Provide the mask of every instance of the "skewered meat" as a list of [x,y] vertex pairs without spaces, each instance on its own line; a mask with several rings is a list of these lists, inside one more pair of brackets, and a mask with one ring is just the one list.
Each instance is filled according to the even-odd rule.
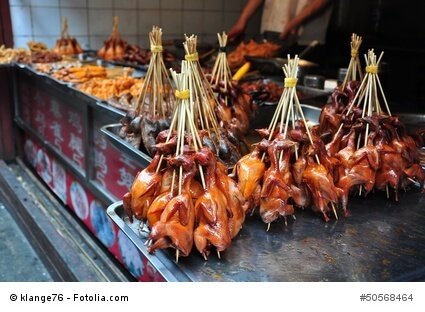
[[97,55],[101,58],[112,61],[118,61],[124,58],[126,42],[122,39],[118,30],[118,17],[114,16],[113,27],[111,35],[106,39],[102,48],[98,51]]
[[123,205],[127,215],[132,223],[133,221],[133,215],[140,220],[146,220],[147,211],[153,201],[159,193],[161,186],[161,182],[162,178],[161,174],[157,169],[160,159],[160,154],[156,154],[151,163],[143,170],[137,174],[131,187],[129,192],[124,195],[123,200]]
[[141,136],[144,147],[150,155],[155,154],[155,148],[156,138],[160,132],[164,130],[169,128],[169,120],[155,120],[146,115],[142,117],[141,124]]
[[249,153],[250,152],[250,148],[248,143],[246,139],[239,129],[231,125],[227,132],[227,136],[229,140],[239,151],[241,155],[245,155]]
[[218,140],[218,150],[219,154],[218,155],[221,160],[229,167],[234,165],[241,157],[241,155],[239,151],[235,145],[231,143],[227,136],[227,131],[223,129],[220,129],[220,134]]
[[228,210],[229,214],[229,226],[231,238],[235,237],[239,232],[245,219],[245,215],[248,205],[245,200],[235,181],[227,175],[227,169],[221,162],[217,162],[217,179],[219,183],[219,187],[223,193],[226,197],[228,206],[230,209]]
[[330,220],[328,215],[330,211],[329,204],[337,204],[341,193],[342,196],[342,191],[336,188],[333,182],[333,178],[327,169],[322,165],[316,163],[310,155],[307,159],[307,164],[303,176],[303,181],[307,186],[311,193],[313,202],[314,203],[313,210],[318,213],[322,214],[326,222]]
[[[293,205],[288,203],[291,193],[292,176],[290,170],[290,164],[291,150],[296,144],[295,142],[285,139],[280,140],[276,140],[268,146],[267,151],[270,161],[270,166],[265,173],[261,193],[260,214],[264,223],[270,223],[276,220],[280,216],[284,217],[286,223],[286,217],[294,213]],[[278,152],[281,152],[283,156],[280,161]]]
[[246,155],[240,159],[237,163],[235,167],[235,174],[237,178],[239,188],[241,191],[244,198],[249,204],[249,210],[253,209],[259,205],[260,201],[261,186],[260,184],[266,169],[265,165],[261,158],[262,156],[262,152],[259,146],[257,146],[252,153]]
[[204,193],[196,202],[195,206],[197,226],[194,233],[194,241],[197,249],[206,260],[210,252],[210,247],[214,246],[218,252],[223,251],[229,247],[231,242],[231,238],[228,213],[233,214],[228,205],[227,198],[220,189],[217,179],[217,161],[214,154],[209,150],[204,148],[195,155],[197,163],[206,167],[206,189]]
[[[127,44],[125,47],[125,53],[122,59],[127,63],[134,63],[142,65],[146,65],[149,64],[152,52],[146,49],[143,49],[139,46],[135,44]],[[175,56],[168,51],[164,49],[162,53],[164,61],[166,68],[169,68],[175,60]]]
[[169,190],[158,195],[152,203],[149,208],[147,214],[147,220],[150,227],[151,228],[159,221],[160,221],[161,216],[167,205],[172,199],[174,197],[172,192]]
[[204,129],[204,130],[199,131],[199,135],[203,146],[208,147],[213,153],[217,155],[217,153],[218,147],[217,147],[215,142],[210,138],[208,131]]
[[375,183],[375,173],[380,164],[379,161],[380,161],[378,153],[376,149],[372,144],[355,151],[356,134],[355,131],[351,131],[349,135],[350,136],[348,145],[343,149],[337,153],[336,157],[340,158],[341,165],[339,168],[337,186],[343,190],[343,195],[341,198],[343,208],[345,215],[349,214],[347,209],[348,201],[348,195],[353,186],[358,185],[364,186],[365,194],[366,195],[371,191]]
[[184,256],[188,256],[193,246],[193,233],[195,217],[194,208],[190,191],[191,183],[196,173],[196,168],[192,154],[184,154],[169,160],[174,167],[182,167],[184,172],[182,189],[180,194],[172,198],[167,204],[160,217],[159,221],[155,222],[152,228],[149,238],[153,243],[148,249],[151,253],[158,249],[162,249],[170,247],[174,247]]
[[[333,134],[336,133],[341,124],[345,117],[343,113],[348,105],[353,101],[356,93],[360,85],[358,81],[349,81],[346,86],[345,91],[343,91],[339,88],[335,89],[331,96],[331,103],[325,105],[322,109],[319,119],[319,134],[329,133]],[[328,141],[324,142],[328,144]]]

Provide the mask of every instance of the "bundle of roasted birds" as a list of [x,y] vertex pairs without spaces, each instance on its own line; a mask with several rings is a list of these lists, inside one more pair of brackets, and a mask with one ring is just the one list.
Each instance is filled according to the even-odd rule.
[[274,43],[265,41],[266,42],[258,43],[253,40],[248,41],[250,42],[245,43],[243,42],[238,45],[236,49],[228,54],[228,61],[231,69],[238,68],[246,62],[245,56],[262,57],[266,58],[275,56],[278,51],[280,47],[279,45]]
[[104,43],[103,47],[96,53],[100,58],[111,61],[118,61],[123,60],[125,53],[125,48],[127,44],[121,37],[118,28],[118,18],[116,15],[113,20],[113,27],[111,35],[107,39]]
[[151,48],[152,52],[150,58],[148,70],[146,74],[144,82],[139,91],[139,95],[133,107],[134,109],[127,114],[121,121],[122,126],[119,132],[119,136],[137,148],[146,152],[151,156],[155,155],[155,142],[157,136],[161,131],[170,128],[170,117],[173,111],[174,107],[175,98],[169,75],[163,60],[162,31],[159,27],[153,26],[152,30],[149,34]]
[[[193,73],[192,80],[193,89],[191,89],[191,96],[194,100],[194,110],[195,122],[201,131],[202,140],[204,145],[209,146],[224,163],[229,167],[233,166],[242,155],[249,151],[243,135],[249,122],[249,117],[251,110],[249,102],[245,102],[242,97],[237,96],[238,101],[237,105],[229,105],[233,97],[229,94],[231,86],[229,83],[228,72],[223,75],[219,74],[212,75],[211,81],[215,88],[223,88],[221,97],[221,103],[219,103],[214,93],[210,82],[204,74],[200,64],[197,49],[197,37],[193,35],[189,37],[186,36],[186,40],[183,44],[185,49],[187,63]],[[213,79],[219,77],[217,82]]]
[[411,184],[418,184],[423,187],[425,175],[420,163],[420,157],[417,149],[421,147],[421,136],[415,136],[416,140],[408,134],[404,125],[397,117],[392,116],[377,73],[379,64],[374,53],[370,49],[367,59],[366,75],[361,84],[357,82],[348,82],[344,92],[337,88],[332,97],[332,103],[324,107],[320,119],[318,131],[323,138],[327,138],[326,150],[329,156],[337,158],[339,162],[335,171],[335,183],[344,190],[343,207],[347,207],[349,191],[366,195],[374,189],[386,191],[388,198],[390,189],[394,191],[396,201],[400,189],[406,190]]
[[[123,197],[124,207],[131,221],[134,217],[147,223],[151,230],[148,241],[149,251],[153,252],[158,249],[175,248],[177,261],[179,255],[188,256],[194,244],[196,248],[206,260],[212,248],[216,249],[218,255],[229,247],[232,239],[241,229],[245,216],[245,204],[242,196],[236,184],[227,174],[227,168],[219,161],[214,153],[207,147],[201,147],[202,143],[196,127],[189,97],[181,95],[172,119],[171,130],[162,131],[157,137],[156,153],[150,165],[137,175],[129,192]],[[190,72],[184,71],[180,74],[174,73],[173,77],[180,94],[186,94]]]
[[298,57],[287,61],[289,62],[284,68],[285,76],[285,88],[277,107],[269,128],[257,130],[264,139],[256,145],[253,151],[239,160],[235,167],[235,176],[244,198],[248,202],[251,212],[259,206],[259,212],[264,222],[268,225],[282,216],[286,221],[288,216],[294,216],[294,207],[310,207],[316,212],[322,215],[327,222],[330,218],[331,211],[337,217],[336,208],[343,197],[343,191],[334,184],[333,172],[338,161],[334,158],[327,155],[325,146],[317,132],[308,128],[295,90],[296,84]]
[[[298,120],[294,122],[294,128],[288,127],[286,134],[278,130],[271,133],[269,129],[262,129],[258,130],[263,139],[254,149],[251,153],[242,158],[235,167],[235,175],[243,195],[248,202],[251,212],[259,206],[259,212],[264,222],[269,224],[282,216],[286,221],[288,216],[294,216],[294,207],[302,208],[311,207],[314,212],[321,214],[326,221],[330,220],[330,215],[342,200],[344,195],[343,190],[334,183],[333,173],[338,160],[327,155],[325,147],[322,141],[312,130],[309,135],[304,121]],[[285,128],[287,124],[281,124]]]
[[68,22],[66,18],[65,17],[63,24],[63,28],[61,33],[61,37],[56,41],[56,44],[52,51],[54,52],[61,55],[74,55],[82,53],[83,51],[79,44],[75,38],[70,36],[68,32]]
[[230,129],[237,129],[242,134],[248,133],[250,121],[254,116],[254,109],[250,102],[245,98],[239,85],[238,81],[232,79],[232,77],[225,51],[227,43],[227,36],[223,31],[223,34],[217,34],[220,48],[220,50],[212,70],[211,74],[206,76],[210,82],[212,89],[217,96],[218,104],[214,109],[221,126]]
[[[124,197],[124,206],[130,219],[134,217],[142,221],[146,221],[150,229],[149,241],[149,251],[153,252],[158,249],[173,247],[183,256],[188,256],[194,243],[197,250],[207,259],[213,246],[219,254],[230,246],[232,238],[236,236],[242,227],[245,217],[245,209],[244,200],[236,184],[227,174],[227,169],[208,148],[203,148],[197,152],[189,150],[178,156],[173,156],[164,153],[169,152],[170,146],[166,143],[158,143],[158,152],[149,166],[137,175],[129,192]],[[205,182],[205,188],[202,187],[199,170],[202,166]],[[167,156],[161,165],[161,155]],[[177,179],[180,169],[182,174],[181,179]],[[177,141],[171,138],[172,143]],[[181,182],[180,187],[177,181]]]

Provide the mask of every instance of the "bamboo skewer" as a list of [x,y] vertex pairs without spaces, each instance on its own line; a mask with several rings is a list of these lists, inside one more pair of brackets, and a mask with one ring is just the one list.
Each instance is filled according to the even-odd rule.
[[351,39],[350,48],[351,46],[351,57],[347,71],[347,72],[342,85],[341,90],[344,91],[347,83],[349,80],[353,81],[357,80],[357,72],[359,75],[359,79],[362,80],[363,78],[359,56],[359,49],[362,42],[362,37],[359,36],[354,33],[353,32]]
[[142,113],[149,113],[151,118],[168,118],[172,113],[175,101],[173,90],[169,76],[163,60],[162,33],[162,29],[154,25],[149,35],[151,52],[151,56],[149,65],[141,91],[137,100],[135,109],[136,115],[140,115]]
[[227,39],[227,35],[224,31],[222,34],[218,33],[217,34],[219,45],[219,52],[215,64],[214,64],[211,76],[211,86],[217,86],[220,82],[224,82],[224,92],[227,94],[224,99],[225,101],[225,105],[229,107],[229,99],[228,92],[232,87],[231,80],[232,82],[232,76],[230,68],[228,62],[226,54]]
[[[177,133],[177,143],[176,156],[184,154],[184,144],[186,132],[188,135],[188,145],[193,144],[194,149],[197,153],[202,145],[194,120],[192,105],[193,94],[191,88],[193,85],[193,79],[192,75],[193,73],[187,61],[182,61],[182,73],[177,73],[171,69],[171,75],[176,86],[176,96],[178,103],[174,114],[177,116],[175,127],[170,128],[170,132],[175,129]],[[183,170],[180,166],[179,171],[179,195],[182,191]],[[202,184],[205,190],[206,185],[202,166],[199,166],[199,170]]]
[[[297,55],[291,60],[288,54],[288,61],[282,69],[283,69],[285,75],[284,86],[285,87],[277,106],[268,129],[270,133],[268,139],[271,140],[278,124],[279,124],[279,133],[283,133],[283,138],[287,138],[289,124],[291,123],[294,130],[295,126],[295,117],[301,116],[300,117],[305,126],[308,137],[311,145],[314,144],[313,139],[299,101],[296,91],[298,68],[299,59]],[[331,203],[332,209],[336,219],[338,220],[335,204]],[[315,156],[316,163],[320,164],[320,160],[317,154]],[[281,151],[278,156],[281,163],[283,155]],[[298,157],[297,148],[295,146],[295,153],[297,159]],[[262,161],[264,161],[265,153],[262,156]],[[267,228],[267,232],[270,227],[270,222]],[[296,109],[293,107],[296,106]]]
[[186,40],[183,44],[186,53],[185,58],[186,59],[188,68],[190,68],[192,74],[191,79],[192,88],[191,89],[191,95],[194,102],[193,108],[195,120],[199,125],[200,129],[206,130],[210,135],[213,130],[217,136],[219,135],[218,122],[214,112],[215,107],[219,105],[214,95],[210,84],[204,74],[200,65],[197,49],[197,36],[193,35],[189,37],[185,36]]

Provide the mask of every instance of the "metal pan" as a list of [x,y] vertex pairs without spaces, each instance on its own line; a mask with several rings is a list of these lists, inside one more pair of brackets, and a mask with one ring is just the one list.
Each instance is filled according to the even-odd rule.
[[148,166],[152,159],[147,153],[146,151],[142,151],[133,146],[118,136],[118,132],[122,125],[118,123],[116,124],[111,124],[101,127],[101,132],[104,133],[109,141],[116,149],[125,154],[140,162],[143,167]]
[[381,193],[371,194],[366,198],[355,197],[350,199],[351,216],[326,223],[321,218],[314,215],[309,209],[297,211],[297,220],[285,226],[282,222],[272,224],[270,231],[266,232],[266,226],[258,216],[247,216],[243,229],[233,241],[229,249],[221,255],[221,261],[213,252],[209,257],[208,261],[204,261],[194,248],[189,258],[180,258],[178,263],[174,263],[174,250],[157,251],[154,255],[148,255],[145,244],[146,236],[139,232],[139,221],[131,224],[125,214],[121,202],[111,205],[107,211],[110,217],[148,259],[149,262],[157,261],[154,265],[175,280],[208,281],[349,281],[416,281],[425,280],[425,212],[423,208],[425,204],[425,196],[416,190],[401,194],[399,203],[386,199],[385,192]]

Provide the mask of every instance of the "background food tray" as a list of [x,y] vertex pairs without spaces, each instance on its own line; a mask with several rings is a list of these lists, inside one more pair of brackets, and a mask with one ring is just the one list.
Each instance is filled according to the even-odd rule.
[[118,132],[121,127],[120,123],[112,124],[106,125],[101,128],[101,132],[105,134],[110,143],[117,149],[121,152],[140,162],[143,166],[143,168],[147,166],[151,162],[152,158],[144,152],[136,148],[122,138],[118,136]]
[[297,220],[288,222],[288,227],[282,221],[273,223],[269,232],[266,232],[266,226],[258,216],[247,217],[244,227],[226,252],[222,253],[220,261],[214,251],[210,256],[206,262],[195,249],[188,258],[180,258],[178,265],[173,260],[175,256],[173,250],[161,251],[152,256],[148,254],[144,245],[146,239],[138,233],[138,223],[130,224],[124,213],[121,201],[108,207],[108,214],[140,251],[159,265],[164,267],[171,280],[212,281],[412,281],[425,280],[425,196],[416,189],[400,195],[400,203],[385,199],[385,193],[372,194],[366,198],[353,197],[350,201],[351,217],[341,217],[339,221],[333,220],[327,223],[309,210],[296,212]]

